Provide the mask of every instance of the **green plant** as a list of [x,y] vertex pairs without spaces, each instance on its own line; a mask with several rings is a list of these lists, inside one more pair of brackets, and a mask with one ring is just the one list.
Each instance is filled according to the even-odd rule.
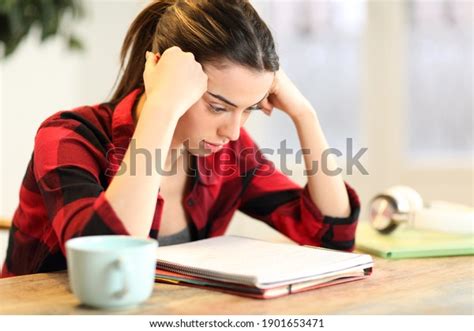
[[67,25],[63,24],[64,18],[68,18],[67,13],[71,21],[84,17],[84,12],[82,4],[80,0],[0,0],[0,57],[7,57],[13,53],[29,33],[32,27],[39,26],[41,33],[41,43],[51,37],[58,35],[62,36],[70,49],[83,49],[82,42],[70,31],[66,31],[66,27],[70,29],[70,21]]

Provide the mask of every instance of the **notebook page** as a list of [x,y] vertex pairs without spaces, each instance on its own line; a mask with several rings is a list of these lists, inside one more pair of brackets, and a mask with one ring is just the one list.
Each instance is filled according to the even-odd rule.
[[158,261],[173,263],[205,270],[252,279],[254,284],[263,287],[280,283],[286,283],[298,280],[312,279],[319,275],[342,270],[356,266],[371,263],[373,259],[368,255],[343,252],[289,244],[272,243],[249,238],[234,236],[221,236],[183,244],[162,247],[157,249],[157,257]]

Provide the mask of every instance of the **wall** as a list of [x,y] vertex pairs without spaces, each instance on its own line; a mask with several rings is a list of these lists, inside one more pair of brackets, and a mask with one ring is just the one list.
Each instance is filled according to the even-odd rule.
[[55,39],[39,45],[38,31],[34,31],[11,58],[4,62],[0,62],[0,159],[2,166],[0,170],[0,217],[8,218],[12,216],[18,202],[18,190],[32,151],[35,133],[41,122],[49,116],[58,111],[72,108],[77,106],[102,102],[108,97],[117,75],[119,67],[118,59],[121,44],[129,24],[143,6],[144,1],[96,1],[88,0],[84,2],[88,17],[79,23],[76,29],[87,47],[85,53],[74,53],[66,49],[62,40]]

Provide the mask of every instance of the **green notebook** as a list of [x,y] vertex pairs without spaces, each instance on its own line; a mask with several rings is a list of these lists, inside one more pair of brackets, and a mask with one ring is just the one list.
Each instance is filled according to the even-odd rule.
[[356,234],[356,248],[367,253],[391,259],[449,256],[462,255],[474,255],[474,236],[470,235],[461,235],[430,231],[422,230],[415,230],[404,227],[400,227],[390,234],[386,235],[381,234],[372,228],[368,222],[361,221],[358,226]]

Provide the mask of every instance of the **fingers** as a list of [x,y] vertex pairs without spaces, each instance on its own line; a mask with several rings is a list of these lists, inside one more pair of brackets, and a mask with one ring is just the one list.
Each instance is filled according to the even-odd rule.
[[145,53],[145,58],[147,62],[150,58],[150,54],[153,54],[151,52],[147,51]]
[[268,116],[270,116],[273,110],[273,105],[267,98],[261,102],[262,112],[263,112]]
[[146,64],[150,63],[155,64],[158,62],[159,58],[160,58],[159,53],[155,54],[151,52],[147,51],[146,50],[145,56],[146,60]]
[[271,109],[262,109],[262,110],[264,113],[265,114],[268,116],[271,116],[271,114],[273,110],[273,108],[269,108]]
[[147,51],[145,55],[146,59],[145,66],[145,72],[149,72],[154,65],[153,57],[153,53]]

